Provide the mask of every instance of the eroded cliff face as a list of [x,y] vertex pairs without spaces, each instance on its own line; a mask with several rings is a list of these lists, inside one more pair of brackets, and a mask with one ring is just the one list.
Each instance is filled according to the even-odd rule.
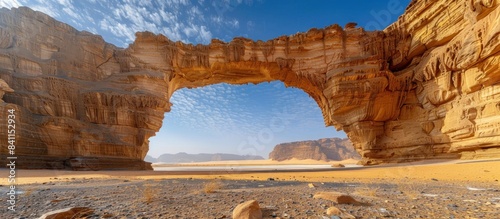
[[389,68],[397,79],[407,77],[412,82],[402,97],[403,101],[397,108],[399,115],[392,119],[385,121],[374,138],[365,140],[354,132],[350,132],[351,138],[362,138],[357,146],[367,158],[387,160],[398,159],[425,158],[450,154],[461,153],[463,158],[498,157],[500,153],[500,116],[500,0],[473,0],[471,1],[413,1],[403,16],[395,23],[385,30],[387,42],[394,40],[394,48],[388,47]]
[[332,138],[304,141],[277,144],[269,155],[269,159],[278,161],[282,161],[294,159],[303,160],[309,159],[323,161],[339,161],[349,159],[361,159],[360,155],[357,153],[349,139]]
[[[148,139],[161,128],[164,113],[170,110],[169,98],[176,90],[187,87],[199,87],[223,82],[233,84],[255,83],[276,80],[305,91],[317,102],[322,111],[326,125],[345,131],[366,163],[409,161],[415,159],[459,157],[461,153],[469,157],[500,155],[500,71],[500,15],[499,0],[461,0],[457,1],[431,0],[427,1],[413,1],[403,16],[395,23],[383,31],[369,32],[350,24],[343,28],[335,25],[289,36],[283,36],[266,42],[237,38],[228,43],[214,40],[208,45],[188,45],[146,32],[136,34],[137,38],[127,49],[121,49],[107,43],[99,36],[76,30],[47,16],[27,8],[0,10],[0,76],[14,92],[5,91],[4,103],[0,103],[2,122],[6,117],[7,109],[16,109],[17,118],[17,156],[31,161],[25,167],[42,167],[91,166],[98,169],[122,163],[134,168],[147,168],[142,161],[148,150]],[[6,143],[6,121],[0,125],[0,140]],[[7,154],[7,149],[1,147],[2,156]]]
[[[27,8],[9,10],[0,8],[0,77],[15,91],[4,95],[4,103],[0,103],[2,124],[0,132],[1,142],[7,142],[7,129],[6,125],[7,110],[14,109],[16,117],[16,145],[15,154],[18,158],[17,167],[38,168],[61,168],[68,166],[96,169],[126,165],[132,169],[143,169],[149,167],[142,161],[148,150],[148,140],[161,127],[164,114],[169,108],[167,84],[164,73],[136,67],[141,65],[124,51],[103,41],[101,37],[85,32],[80,32],[43,14]],[[0,149],[3,156],[7,154],[7,146]]]

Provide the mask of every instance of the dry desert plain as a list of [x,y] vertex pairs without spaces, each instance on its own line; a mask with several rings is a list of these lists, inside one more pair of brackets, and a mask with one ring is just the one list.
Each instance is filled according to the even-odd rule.
[[[79,172],[55,170],[18,170],[17,181],[18,198],[15,212],[11,212],[5,207],[0,210],[1,218],[38,218],[47,212],[72,207],[83,207],[88,211],[80,218],[232,218],[233,210],[238,204],[251,200],[257,200],[264,218],[450,218],[497,218],[500,211],[500,159],[492,160],[445,160],[383,165],[357,168],[334,168],[330,170],[312,171],[210,172],[117,171],[83,171]],[[221,162],[194,164],[196,166],[218,166],[257,165],[326,164],[321,162],[303,161],[294,161],[283,162],[265,161]],[[353,197],[357,203],[343,204],[316,196],[322,192],[339,192]],[[7,191],[7,178],[2,178],[0,190]],[[9,173],[3,168],[0,173],[5,176]],[[345,164],[351,164],[355,161],[346,161]]]

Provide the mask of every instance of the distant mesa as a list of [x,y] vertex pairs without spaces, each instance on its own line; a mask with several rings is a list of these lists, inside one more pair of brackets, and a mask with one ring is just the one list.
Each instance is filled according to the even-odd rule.
[[158,159],[153,157],[149,155],[146,155],[145,159],[144,157],[144,161],[151,163],[156,163],[159,161],[157,161]]
[[357,152],[349,139],[331,138],[326,138],[324,139],[284,143],[276,145],[273,151],[269,155],[269,159],[277,161],[282,161],[294,159],[304,160],[309,159],[321,161],[337,161],[349,159],[361,159],[361,156]]
[[156,158],[148,155],[145,159],[146,162],[157,163],[195,163],[200,162],[223,161],[229,161],[250,160],[264,160],[264,158],[260,156],[246,155],[226,154],[222,153],[208,154],[209,153],[192,154],[184,153],[170,154],[163,154]]

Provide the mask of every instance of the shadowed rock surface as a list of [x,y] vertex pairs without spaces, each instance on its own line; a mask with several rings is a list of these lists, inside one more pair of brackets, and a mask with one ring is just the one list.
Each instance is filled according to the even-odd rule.
[[[17,168],[111,169],[115,168],[150,169],[150,164],[143,161],[149,148],[149,140],[161,127],[165,112],[170,111],[170,98],[177,89],[199,87],[218,83],[241,84],[280,80],[286,85],[302,89],[314,99],[322,111],[325,124],[345,131],[366,164],[440,158],[479,158],[500,156],[500,68],[500,15],[499,0],[464,1],[430,0],[411,2],[406,11],[396,22],[382,31],[366,31],[351,24],[344,28],[334,25],[289,36],[282,36],[267,42],[238,38],[226,43],[215,39],[208,45],[191,45],[171,41],[164,36],[145,32],[137,33],[135,42],[125,49],[106,43],[101,37],[84,31],[79,31],[44,14],[27,8],[11,9],[0,9],[0,77],[15,92],[6,91],[0,106],[0,141],[7,142],[7,110],[14,109],[16,116],[16,156],[26,162],[17,164]],[[4,163],[8,154],[6,146],[0,149]]]
[[334,160],[338,161],[348,159],[361,159],[360,155],[357,153],[349,139],[331,138],[322,139],[311,141],[303,141],[286,143],[278,144],[269,155],[270,159],[278,161],[290,160],[295,158],[301,160],[307,159],[327,161]]

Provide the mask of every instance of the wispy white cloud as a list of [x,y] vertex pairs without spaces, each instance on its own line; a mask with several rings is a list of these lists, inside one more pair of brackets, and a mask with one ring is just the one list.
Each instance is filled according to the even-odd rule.
[[60,13],[56,11],[52,10],[53,9],[49,6],[47,6],[42,4],[38,4],[36,5],[32,5],[30,6],[33,10],[42,12],[49,15],[50,16],[56,18],[60,17]]
[[97,30],[105,39],[120,46],[126,46],[134,40],[135,32],[142,31],[150,31],[158,34],[162,34],[174,41],[182,41],[186,43],[200,43],[207,44],[216,35],[223,40],[231,40],[236,30],[240,28],[241,23],[237,18],[231,17],[229,12],[241,5],[252,5],[254,0],[224,0],[210,1],[200,0],[196,1],[182,0],[110,0],[106,1],[86,0],[77,1],[71,0],[1,0],[0,6],[10,8],[24,5],[47,14],[71,25],[78,29],[92,31]]
[[75,19],[81,20],[83,18],[80,15],[75,12],[72,8],[68,7],[64,8],[62,10],[71,17]]
[[[150,2],[138,2],[131,0],[119,5],[113,10],[114,20],[118,23],[125,24],[125,27],[133,32],[142,31],[149,31],[163,34],[175,41],[182,41],[188,43],[209,43],[213,35],[210,29],[203,13],[199,6],[189,1],[183,0],[177,0]],[[111,28],[107,23],[101,21],[101,27],[106,30],[110,31],[117,36],[127,36],[127,40],[131,42],[135,36],[122,28]]]
[[228,21],[227,20],[227,24],[232,27],[236,29],[240,28],[239,27],[239,21],[237,19],[233,19]]
[[[38,10],[69,24],[80,30],[86,30],[100,34],[106,39],[120,46],[126,46],[135,39],[135,32],[142,31],[150,31],[158,34],[162,34],[174,41],[182,41],[186,43],[199,43],[208,44],[214,35],[214,31],[231,31],[239,28],[240,23],[238,19],[227,16],[226,12],[245,2],[242,1],[219,1],[219,3],[207,2],[203,0],[194,1],[184,0],[168,0],[164,1],[144,0],[112,0],[106,1],[84,0],[80,1],[68,0],[0,0],[0,6],[11,8],[23,5]],[[212,14],[218,14],[215,23]]]
[[134,31],[130,29],[129,29],[127,25],[119,22],[112,18],[106,15],[105,19],[101,20],[99,24],[100,24],[100,29],[109,31],[113,34],[118,37],[124,37],[131,40],[134,39]]
[[72,7],[72,3],[71,0],[57,0],[58,3],[66,7]]
[[94,19],[88,10],[89,9],[87,9],[83,10],[83,12],[85,14],[82,14],[89,23],[88,28],[91,24],[93,26],[90,28],[95,30],[97,27],[93,25],[95,25],[95,21]]
[[4,7],[7,8],[18,7],[22,5],[22,3],[20,1],[16,0],[5,0],[0,1],[0,8]]
[[193,6],[189,9],[187,14],[188,14],[189,21],[193,22],[194,21],[197,19],[204,21],[204,17],[203,14],[198,7],[199,6],[195,6],[197,5]]

